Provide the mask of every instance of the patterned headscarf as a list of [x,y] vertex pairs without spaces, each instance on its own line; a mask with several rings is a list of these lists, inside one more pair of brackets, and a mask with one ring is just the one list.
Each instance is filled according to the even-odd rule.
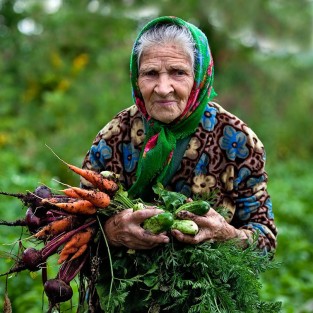
[[[133,95],[134,100],[138,108],[147,121],[148,128],[142,151],[140,157],[136,174],[136,181],[129,190],[130,196],[134,197],[141,196],[145,188],[157,182],[162,182],[169,173],[173,164],[173,152],[176,147],[177,140],[183,139],[191,135],[196,129],[204,112],[206,106],[209,100],[215,96],[213,88],[213,81],[214,73],[213,62],[207,38],[203,32],[195,26],[179,18],[171,16],[163,16],[155,19],[149,22],[140,32],[134,44],[133,50],[130,63],[131,79]],[[189,96],[186,108],[180,117],[170,124],[165,124],[150,117],[147,113],[143,99],[138,86],[138,58],[135,51],[139,39],[143,33],[157,25],[163,24],[174,24],[188,28],[191,33],[195,43],[196,50],[194,72],[195,74],[193,87]]]

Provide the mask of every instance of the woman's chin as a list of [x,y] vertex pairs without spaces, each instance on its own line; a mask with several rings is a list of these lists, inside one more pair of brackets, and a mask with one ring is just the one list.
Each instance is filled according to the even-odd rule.
[[165,124],[169,124],[170,123],[175,119],[173,118],[172,117],[168,115],[169,116],[158,116],[153,118]]
[[164,110],[160,110],[156,112],[155,111],[153,115],[152,113],[151,115],[154,119],[166,124],[168,124],[175,120],[180,114],[180,112],[171,112]]

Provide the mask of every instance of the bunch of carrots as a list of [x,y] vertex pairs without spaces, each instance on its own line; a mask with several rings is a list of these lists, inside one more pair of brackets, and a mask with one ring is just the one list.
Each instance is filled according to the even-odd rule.
[[[116,175],[112,173],[99,173],[74,166],[63,161],[71,170],[85,179],[92,184],[93,188],[87,189],[68,186],[57,193],[52,193],[51,189],[44,185],[37,187],[34,192],[20,193],[16,194],[4,192],[0,192],[0,194],[17,197],[28,207],[25,217],[14,222],[0,221],[0,225],[15,226],[26,226],[31,235],[30,238],[34,238],[37,245],[39,241],[44,244],[42,249],[30,248],[23,248],[13,267],[1,276],[7,275],[25,270],[34,271],[42,270],[44,290],[49,300],[49,313],[57,305],[72,298],[73,293],[70,283],[81,270],[89,256],[88,249],[92,243],[98,229],[97,218],[98,214],[110,208],[115,196],[121,188]],[[57,252],[59,268],[57,278],[47,279],[47,259]]]

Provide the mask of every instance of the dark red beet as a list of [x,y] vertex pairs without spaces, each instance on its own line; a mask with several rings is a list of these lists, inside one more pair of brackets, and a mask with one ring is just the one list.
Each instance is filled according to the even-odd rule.
[[25,218],[26,224],[31,232],[36,232],[36,231],[41,225],[41,219],[35,215],[32,209],[33,208],[28,208],[26,212]]
[[36,250],[35,248],[28,248],[23,252],[22,259],[22,260],[26,267],[31,271],[36,271],[40,269],[39,266],[43,261],[42,256],[42,254],[40,250]]
[[52,193],[50,189],[50,188],[46,187],[48,186],[41,185],[36,188],[34,193],[39,197],[42,198],[50,198],[52,197]]
[[71,299],[73,295],[73,291],[70,285],[59,279],[50,279],[45,282],[44,286],[44,290],[46,294],[50,301],[54,304],[67,301]]
[[31,207],[29,207],[26,212],[24,225],[26,225],[31,233],[35,233],[37,232],[39,228],[52,222],[56,220],[64,218],[65,215],[61,212],[57,212],[47,211],[45,208],[41,207],[34,209]]

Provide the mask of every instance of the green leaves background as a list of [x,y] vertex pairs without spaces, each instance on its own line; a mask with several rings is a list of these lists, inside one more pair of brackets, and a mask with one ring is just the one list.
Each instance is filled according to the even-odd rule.
[[[158,15],[177,15],[198,25],[208,36],[215,61],[215,89],[218,93],[217,102],[247,122],[265,144],[268,158],[269,188],[273,201],[273,206],[279,233],[276,260],[282,263],[281,267],[263,273],[261,294],[263,298],[270,301],[277,300],[283,302],[283,312],[312,312],[313,274],[310,269],[313,260],[312,241],[313,237],[311,208],[313,204],[312,156],[313,148],[312,131],[313,91],[312,87],[313,53],[312,34],[313,6],[312,1],[254,0],[208,0],[162,0],[155,2],[140,0],[127,1],[83,0],[44,1],[38,0],[0,0],[0,189],[4,191],[21,192],[32,190],[41,182],[58,189],[53,177],[68,184],[78,184],[78,179],[60,163],[44,145],[49,145],[57,154],[70,163],[80,165],[98,130],[118,112],[131,104],[129,73],[129,58],[132,44],[140,27],[149,19]],[[9,279],[9,294],[13,307],[13,312],[41,312],[47,303],[42,294],[40,275],[30,275],[26,273]],[[1,244],[0,272],[5,272],[12,264],[12,259],[17,250],[14,244],[21,234],[20,229],[12,229],[2,226],[0,230]],[[0,219],[11,220],[22,217],[26,210],[17,200],[0,197]],[[0,295],[4,294],[5,280],[2,276],[0,286]],[[54,270],[51,266],[51,276]]]

